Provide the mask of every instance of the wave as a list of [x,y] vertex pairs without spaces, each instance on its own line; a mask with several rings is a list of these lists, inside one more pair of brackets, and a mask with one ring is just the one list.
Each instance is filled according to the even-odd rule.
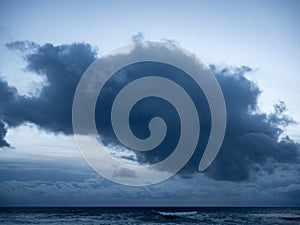
[[197,214],[197,211],[190,211],[188,212],[158,212],[160,215],[165,216],[176,216],[178,217],[189,216]]

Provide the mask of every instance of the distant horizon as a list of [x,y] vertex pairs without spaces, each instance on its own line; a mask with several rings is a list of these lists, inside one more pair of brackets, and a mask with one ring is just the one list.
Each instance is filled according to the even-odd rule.
[[24,206],[11,206],[7,205],[9,206],[0,206],[0,208],[300,208],[300,206],[162,206],[164,205],[160,206],[69,206],[71,205],[66,206],[62,206],[58,205],[54,206],[32,206],[28,205]]

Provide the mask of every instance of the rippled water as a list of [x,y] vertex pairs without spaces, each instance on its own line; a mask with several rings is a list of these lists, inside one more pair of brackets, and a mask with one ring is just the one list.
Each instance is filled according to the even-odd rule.
[[181,207],[143,208],[139,207],[131,208],[100,208],[94,207],[90,208],[70,207],[53,207],[49,208],[39,207],[29,207],[23,208],[0,208],[0,224],[118,224],[122,225],[129,224],[205,224],[262,224],[266,225],[270,224],[287,224],[296,225],[300,224],[300,208],[214,208],[216,207],[208,208]]

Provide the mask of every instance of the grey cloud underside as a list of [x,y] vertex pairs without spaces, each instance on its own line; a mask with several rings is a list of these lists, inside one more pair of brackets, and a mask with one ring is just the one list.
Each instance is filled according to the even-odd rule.
[[[261,170],[272,171],[272,168],[278,165],[290,164],[295,169],[299,162],[299,144],[295,143],[287,137],[282,140],[278,138],[283,132],[282,127],[294,122],[285,113],[286,107],[282,101],[276,106],[274,114],[256,113],[257,101],[260,91],[256,85],[245,78],[244,74],[251,71],[250,67],[228,68],[219,70],[214,66],[210,67],[215,75],[223,91],[227,108],[228,122],[224,142],[219,154],[214,162],[204,174],[209,177],[218,180],[240,181],[249,179],[251,175]],[[79,43],[67,45],[54,46],[49,43],[41,46],[31,42],[12,42],[6,46],[11,49],[22,51],[27,64],[27,69],[46,78],[47,83],[43,88],[39,96],[35,97],[20,96],[15,88],[9,86],[4,80],[0,80],[0,147],[9,146],[5,139],[6,130],[5,123],[8,127],[14,127],[26,122],[31,122],[46,130],[53,132],[61,132],[65,134],[72,134],[72,102],[76,87],[82,75],[87,68],[96,58],[96,52],[89,44]],[[199,161],[202,155],[201,149],[198,149],[190,161],[179,174],[184,178],[189,178],[197,171]],[[165,157],[166,152],[161,154],[157,150],[154,155],[142,155],[136,153],[138,160],[144,163]],[[115,142],[113,135],[106,134],[106,142],[110,144]],[[144,108],[144,114],[148,117],[151,104]],[[143,114],[143,108],[136,112],[140,115]],[[175,129],[170,133],[178,136]],[[135,128],[137,134],[142,127]],[[208,136],[209,131],[200,133]],[[204,117],[209,116],[209,113],[203,113]],[[118,82],[125,82],[121,78]],[[204,119],[210,121],[210,117]],[[140,136],[145,135],[141,132]],[[171,142],[170,146],[175,145]]]

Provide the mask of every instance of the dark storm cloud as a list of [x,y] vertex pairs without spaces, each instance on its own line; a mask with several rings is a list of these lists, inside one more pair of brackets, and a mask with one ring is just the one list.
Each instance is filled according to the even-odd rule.
[[223,91],[227,107],[227,130],[221,150],[215,161],[212,165],[205,173],[210,177],[221,180],[244,180],[248,179],[251,173],[258,170],[268,164],[276,166],[276,163],[288,163],[296,165],[299,163],[299,144],[295,143],[287,137],[280,140],[279,139],[283,131],[280,127],[294,123],[292,119],[285,115],[286,108],[283,102],[281,102],[275,106],[275,112],[269,115],[257,112],[257,100],[260,92],[257,86],[245,78],[244,74],[251,70],[247,67],[243,67],[237,70],[230,71],[229,69],[218,70],[212,66],[211,68],[218,80]]
[[11,109],[10,108],[10,105],[14,105],[15,104],[16,96],[17,92],[15,88],[9,87],[6,81],[1,80],[1,77],[0,80],[0,147],[6,147],[10,146],[4,139],[7,132],[7,129],[3,121],[5,118],[7,114],[7,110]]
[[[253,70],[248,67],[217,69],[213,66],[211,67],[223,91],[227,108],[228,123],[224,142],[220,152],[213,164],[205,173],[209,177],[219,180],[241,181],[249,178],[252,173],[263,169],[271,164],[275,166],[278,163],[288,163],[296,166],[299,162],[299,145],[288,138],[278,140],[283,131],[281,128],[293,122],[291,118],[285,115],[286,108],[283,102],[278,103],[273,114],[257,113],[257,101],[260,91],[256,85],[245,78],[244,74]],[[10,49],[16,49],[24,52],[28,70],[45,77],[47,81],[39,96],[29,98],[18,95],[15,89],[8,86],[6,82],[0,80],[0,98],[1,102],[0,109],[0,142],[3,146],[8,144],[3,140],[7,129],[1,124],[6,123],[8,127],[17,126],[26,121],[36,124],[42,128],[54,132],[62,132],[66,134],[72,134],[72,103],[75,90],[80,79],[85,70],[96,58],[96,53],[89,44],[77,44],[54,46],[50,44],[39,46],[31,42],[14,42],[7,45]],[[146,137],[149,132],[146,128],[150,118],[159,114],[166,118],[167,125],[172,124],[174,118],[178,121],[178,117],[171,105],[162,109],[161,104],[166,104],[150,98],[150,102],[141,103],[132,109],[132,113],[139,116],[137,121],[132,121],[133,131],[138,137]],[[202,112],[201,117],[201,135],[202,141],[193,157],[180,173],[182,177],[188,178],[197,172],[199,162],[210,131],[208,127],[210,120],[210,112]],[[154,153],[146,154],[136,153],[138,160],[142,163],[159,161],[168,155],[168,151],[154,151]],[[161,149],[173,149],[178,136],[178,124],[174,123],[168,131],[167,141],[162,142]],[[117,143],[108,124],[110,120],[104,117],[105,107],[98,108],[104,127],[104,142],[111,143]],[[197,96],[198,90],[189,80],[180,80],[177,80],[184,85],[199,103],[199,108],[206,103],[202,95]],[[108,88],[111,94],[116,94],[119,89],[114,87],[120,83],[125,86],[128,81],[117,79],[112,81]],[[104,106],[111,105],[108,98],[103,99]],[[133,38],[141,38],[140,34]],[[101,124],[101,119],[95,119]],[[130,68],[131,72],[136,68]]]
[[5,136],[7,132],[7,129],[6,129],[4,124],[0,121],[0,147],[9,147],[9,145],[4,139]]
[[26,121],[34,123],[47,130],[55,132],[62,132],[66,134],[72,134],[71,116],[72,112],[72,102],[76,87],[81,77],[85,70],[96,58],[96,52],[92,49],[90,45],[84,43],[67,45],[54,46],[51,44],[46,44],[42,46],[29,42],[14,42],[6,45],[11,49],[29,52],[24,57],[28,64],[26,69],[38,74],[46,77],[46,83],[38,97],[31,98],[17,95],[16,90],[7,86],[3,86],[2,92],[5,99],[1,100],[1,118],[10,126],[16,126]]
[[[252,72],[252,68],[244,66],[237,68],[226,68],[219,70],[215,67],[211,65],[211,69],[215,75],[222,89],[226,103],[228,120],[227,129],[221,151],[212,165],[205,173],[208,177],[218,180],[243,181],[249,179],[252,173],[262,170],[272,171],[281,163],[288,163],[295,166],[299,163],[299,144],[295,143],[287,137],[280,139],[283,132],[283,128],[295,122],[286,115],[286,107],[283,102],[279,102],[274,108],[274,113],[269,114],[258,112],[257,100],[261,92],[257,86],[245,77],[245,73]],[[113,96],[118,94],[121,88],[135,79],[136,74],[159,74],[179,83],[187,91],[194,101],[199,113],[201,128],[200,142],[194,155],[187,165],[178,173],[184,178],[191,178],[197,172],[199,163],[210,132],[210,115],[209,111],[205,109],[206,102],[201,91],[185,78],[182,72],[170,69],[158,64],[152,65],[149,63],[143,63],[141,71],[139,63],[128,67],[112,78],[107,88],[111,90],[109,94]],[[161,161],[169,155],[176,145],[178,140],[180,127],[178,115],[174,112],[174,108],[158,100],[148,98],[139,102],[133,107],[130,118],[135,118],[130,121],[133,133],[140,138],[144,138],[149,136],[148,124],[150,119],[156,116],[163,117],[168,127],[168,133],[162,144],[152,151],[135,153],[140,163],[155,163]],[[104,139],[119,144],[114,138],[113,129],[108,126],[110,119],[111,104],[114,97],[103,96],[101,104],[107,106],[108,110],[103,108],[96,112],[102,116],[99,122],[106,128]],[[127,77],[125,82],[119,84],[120,87],[116,88],[117,78],[121,75]],[[168,77],[168,72],[173,77]]]

